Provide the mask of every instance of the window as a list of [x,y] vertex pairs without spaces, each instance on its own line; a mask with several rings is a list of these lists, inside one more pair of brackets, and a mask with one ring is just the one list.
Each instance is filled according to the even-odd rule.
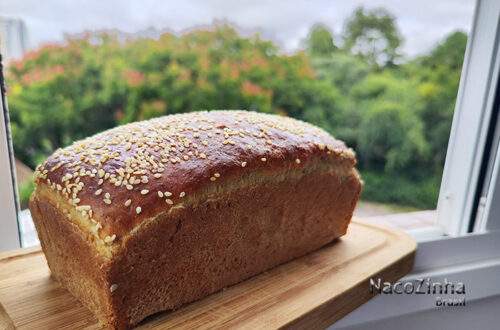
[[[436,208],[410,217],[434,218],[426,226],[411,231],[419,241],[416,264],[412,276],[457,277],[471,287],[470,301],[500,294],[496,281],[500,270],[500,203],[500,176],[499,73],[500,2],[494,0],[464,1],[460,6],[451,1],[438,6],[425,1],[414,4],[377,1],[382,10],[367,1],[359,8],[348,2],[329,6],[318,0],[273,8],[272,2],[225,6],[198,5],[194,3],[134,8],[129,5],[103,5],[84,26],[72,20],[71,8],[44,7],[51,11],[30,22],[23,22],[30,9],[8,0],[0,4],[3,15],[20,16],[21,20],[0,18],[0,40],[17,50],[2,50],[3,55],[24,52],[28,47],[26,35],[46,21],[55,21],[51,28],[34,36],[36,40],[54,42],[6,61],[11,125],[0,125],[0,202],[2,225],[0,249],[15,248],[21,244],[16,217],[18,209],[14,192],[18,190],[22,207],[29,193],[30,185],[15,187],[16,158],[31,168],[55,149],[98,131],[129,121],[199,108],[245,108],[297,117],[321,126],[356,149],[366,186],[361,205],[381,214]],[[430,309],[419,299],[392,299],[377,297],[340,322],[339,327]],[[21,210],[21,227],[29,225],[29,216]],[[138,31],[117,31],[109,28],[129,28],[134,21]],[[63,41],[59,34],[66,29],[74,34]],[[146,29],[150,21],[170,23]],[[24,234],[23,246],[36,243]],[[2,123],[9,123],[7,112],[2,112]],[[92,9],[77,7],[78,15]],[[372,221],[391,221],[386,215]],[[410,215],[397,217],[409,222]],[[228,19],[211,24],[214,18]],[[14,152],[9,139],[12,132]]]
[[[130,3],[109,7],[90,4],[85,9],[63,8],[48,4],[46,10],[32,9],[21,2],[7,1],[0,22],[3,51],[9,58],[5,62],[15,160],[10,160],[16,170],[20,205],[19,222],[23,246],[37,243],[26,206],[32,187],[29,171],[55,150],[76,140],[123,123],[168,114],[207,108],[242,108],[291,116],[321,126],[356,150],[365,187],[357,213],[361,217],[383,215],[372,220],[398,225],[406,229],[434,227],[430,232],[442,234],[435,226],[438,213],[431,211],[389,217],[384,215],[421,210],[434,210],[436,206],[462,64],[475,3],[471,0],[458,7],[451,4],[430,11],[425,3],[397,5],[383,0],[376,7],[367,1],[358,6],[346,2],[327,6],[330,10],[318,10],[326,5],[321,1],[280,6],[287,14],[279,22],[275,18],[277,4],[265,2],[227,7],[190,3],[190,9],[179,3],[134,8]],[[88,21],[72,20],[72,15],[87,17]],[[42,20],[51,20],[51,26],[40,26]],[[123,15],[114,21],[116,9]],[[454,16],[444,23],[442,15]],[[434,34],[426,34],[432,23]]]
[[[500,74],[499,70],[500,60],[498,47],[500,2],[491,0],[480,0],[477,4],[467,50],[453,121],[438,205],[438,230],[426,237],[422,236],[418,246],[416,262],[413,271],[406,279],[430,278],[434,281],[455,280],[466,284],[468,305],[480,306],[481,318],[472,318],[465,312],[453,313],[454,317],[438,324],[440,328],[481,328],[481,323],[490,328],[495,316],[485,307],[489,303],[498,304],[499,291],[497,281],[500,270],[500,241],[498,200],[500,191],[499,178],[499,117]],[[425,320],[441,319],[443,310],[435,309],[426,295],[417,295],[408,299],[401,297],[377,297],[361,307],[332,327],[338,329],[393,328],[400,315],[404,315],[406,321],[417,320],[420,327],[436,327]],[[435,239],[438,232],[448,235]]]
[[[222,6],[210,6],[211,15],[185,15],[173,19],[169,13],[184,9],[180,3],[141,9],[144,17],[140,19],[128,11],[133,9],[128,5],[118,6],[126,19],[103,23],[103,17],[116,8],[101,8],[85,26],[66,19],[77,12],[55,7],[48,13],[21,5],[9,4],[3,11],[12,17],[2,17],[2,48],[6,61],[13,142],[21,208],[25,208],[30,191],[29,171],[55,149],[69,144],[75,140],[123,123],[166,114],[206,108],[244,108],[288,115],[319,125],[354,148],[358,152],[359,166],[366,184],[358,212],[360,216],[382,215],[422,209],[431,211],[436,205],[465,47],[475,5],[471,0],[460,7],[452,6],[424,13],[420,11],[426,4],[413,5],[415,10],[383,1],[375,7],[371,4],[338,4],[345,14],[317,11],[321,1],[287,7],[287,17],[277,24],[271,14],[261,15],[258,22],[245,5],[230,12]],[[423,212],[405,217],[404,228],[412,228],[411,222],[432,226],[437,212]],[[171,26],[155,24],[155,15],[171,18]],[[21,229],[29,228],[29,215],[20,211]],[[53,28],[41,29],[38,19],[53,20]],[[263,13],[273,12],[271,4],[251,7]],[[422,35],[434,23],[434,32],[427,37]],[[454,18],[444,22],[441,10]],[[389,217],[379,218],[373,221],[389,221]],[[297,15],[301,17],[299,27],[295,24]],[[71,36],[63,38],[62,32],[69,32]],[[201,5],[193,4],[193,8],[204,9]]]

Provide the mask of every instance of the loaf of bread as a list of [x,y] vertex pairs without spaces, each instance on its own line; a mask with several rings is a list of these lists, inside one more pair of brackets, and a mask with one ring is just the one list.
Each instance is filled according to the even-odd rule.
[[319,128],[290,118],[244,111],[209,111],[167,116],[117,127],[58,150],[36,169],[36,188],[30,200],[30,208],[47,262],[54,277],[78,299],[94,313],[103,326],[116,329],[129,328],[153,313],[176,308],[183,304],[196,300],[285,262],[313,251],[345,234],[360,193],[361,184],[353,151]]

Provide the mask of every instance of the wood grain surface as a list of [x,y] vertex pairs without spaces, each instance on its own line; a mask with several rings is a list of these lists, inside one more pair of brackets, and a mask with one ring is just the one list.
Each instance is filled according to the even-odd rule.
[[[393,281],[407,274],[412,268],[416,245],[413,239],[403,232],[354,220],[347,235],[315,252],[285,264],[174,311],[165,312],[150,317],[140,324],[139,328],[165,329],[176,328],[238,328],[255,329],[278,328],[323,328],[330,325],[373,297],[369,290],[369,278],[380,277],[384,280]],[[43,254],[38,248],[0,253],[0,328],[12,329],[14,324],[17,329],[98,329],[97,321],[89,311],[52,279]]]

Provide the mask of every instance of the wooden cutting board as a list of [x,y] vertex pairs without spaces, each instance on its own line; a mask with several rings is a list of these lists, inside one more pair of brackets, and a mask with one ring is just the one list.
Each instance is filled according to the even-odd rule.
[[[369,279],[373,277],[393,281],[407,274],[412,268],[416,245],[413,239],[403,232],[354,220],[347,235],[315,252],[285,264],[177,310],[154,315],[141,323],[140,328],[166,329],[175,328],[207,328],[234,327],[257,329],[286,327],[311,329],[329,326],[374,296],[369,291]],[[0,254],[0,303],[4,309],[0,308],[0,328],[7,328],[13,324],[19,329],[98,329],[97,321],[92,314],[55,281],[51,277],[42,252],[37,248]]]

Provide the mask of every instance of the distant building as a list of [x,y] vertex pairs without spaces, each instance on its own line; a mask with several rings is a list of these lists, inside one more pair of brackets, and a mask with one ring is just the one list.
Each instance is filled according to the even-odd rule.
[[3,56],[5,62],[8,62],[9,60],[19,58],[26,52],[28,44],[27,35],[27,31],[25,23],[21,19],[17,19],[4,17],[0,17],[0,52]]

